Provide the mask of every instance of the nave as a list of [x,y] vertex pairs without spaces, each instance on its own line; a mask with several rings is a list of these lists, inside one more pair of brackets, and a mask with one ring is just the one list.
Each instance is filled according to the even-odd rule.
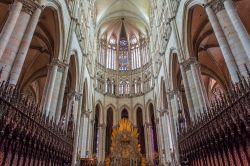
[[250,22],[248,18],[250,14],[250,0],[63,0],[0,0],[0,166],[41,166],[46,165],[71,166],[158,166],[248,166],[250,162],[250,129]]

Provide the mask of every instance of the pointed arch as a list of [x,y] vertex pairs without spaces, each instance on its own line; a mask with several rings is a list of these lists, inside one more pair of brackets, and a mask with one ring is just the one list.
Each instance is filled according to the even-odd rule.
[[53,15],[55,16],[58,23],[56,34],[56,41],[58,41],[60,42],[58,46],[55,47],[57,54],[58,59],[63,60],[64,52],[65,36],[65,32],[64,15],[62,9],[63,8],[59,2],[55,1],[44,1],[45,3],[43,5],[45,9],[48,8],[49,8],[53,9],[56,13]]
[[153,147],[153,152],[158,153],[158,145],[157,130],[156,132],[157,128],[155,121],[156,116],[155,114],[154,107],[153,103],[150,102],[148,106],[148,109],[150,121],[152,128],[151,132],[152,136],[152,140],[153,139],[151,143],[152,143]]
[[110,152],[111,148],[110,150],[111,144],[112,130],[114,123],[114,109],[113,111],[112,107],[109,107],[107,111],[106,122],[106,132],[105,147],[105,152],[106,156],[109,156]]
[[143,115],[143,111],[142,107],[138,106],[135,111],[136,113],[136,125],[138,129],[139,134],[138,139],[138,141],[141,146],[141,152],[144,156],[146,152],[145,145],[145,135],[144,130]]

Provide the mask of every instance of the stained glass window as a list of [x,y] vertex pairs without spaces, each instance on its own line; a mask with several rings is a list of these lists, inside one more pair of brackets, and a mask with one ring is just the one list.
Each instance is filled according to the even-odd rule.
[[133,70],[140,68],[149,62],[148,48],[145,40],[140,38],[140,42],[133,34],[130,38],[130,40],[128,40],[126,35],[122,34],[124,35],[120,36],[120,40],[118,42],[116,37],[113,34],[108,40],[102,39],[99,54],[97,58],[97,61],[104,66],[109,69],[124,71]]
[[128,47],[128,43],[126,39],[121,39],[119,43],[120,43],[119,52],[119,70],[123,71],[127,71],[128,69],[129,64]]

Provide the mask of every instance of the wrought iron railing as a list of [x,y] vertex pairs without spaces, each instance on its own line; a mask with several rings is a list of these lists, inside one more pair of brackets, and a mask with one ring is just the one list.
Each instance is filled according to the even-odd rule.
[[73,132],[67,132],[67,130],[57,125],[51,120],[45,117],[45,116],[38,108],[31,98],[27,96],[20,92],[18,88],[11,86],[7,83],[2,82],[0,88],[0,165],[69,165],[71,164],[73,148]]
[[250,76],[247,80],[241,77],[240,82],[231,86],[232,88],[225,94],[220,94],[211,105],[210,107],[205,110],[205,113],[197,116],[195,121],[188,128],[180,129],[178,136],[180,159],[183,165],[249,165],[250,161],[250,127]]

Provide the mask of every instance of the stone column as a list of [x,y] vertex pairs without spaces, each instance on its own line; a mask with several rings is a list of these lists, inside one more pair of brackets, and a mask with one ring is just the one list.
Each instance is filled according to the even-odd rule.
[[[45,100],[44,99],[44,104],[47,106],[44,106],[44,110],[46,110],[46,114],[48,115],[55,120],[55,116],[59,117],[59,120],[61,116],[61,112],[56,112],[56,109],[58,101],[60,89],[60,85],[62,80],[62,75],[65,65],[55,58],[53,61],[52,61],[50,77],[48,78],[47,87],[48,88]],[[75,94],[76,93],[72,94],[75,95]]]
[[194,106],[195,114],[198,114],[204,110],[209,103],[208,104],[207,94],[204,87],[203,87],[204,85],[199,68],[199,63],[192,57],[187,60],[183,62],[183,67],[187,74],[188,82],[192,98],[192,101]]
[[85,111],[81,110],[80,117],[80,130],[78,140],[78,148],[79,146],[78,152],[80,155],[80,157],[83,157],[82,153],[83,155],[83,149],[82,151],[83,147],[82,149],[83,141],[83,132],[85,131],[84,128],[84,112]]
[[167,117],[166,119],[167,114],[167,110],[163,110],[161,113],[161,117],[162,121],[161,119],[162,126],[162,130],[164,142],[164,146],[166,159],[166,164],[170,162],[171,161],[170,144],[170,140],[169,140],[171,137],[170,138],[171,134],[167,125]]
[[102,161],[104,164],[105,158],[105,151],[106,137],[106,129],[107,125],[105,124],[103,128],[103,132],[102,141],[103,139],[102,146],[103,149],[102,150]]
[[[190,90],[191,95],[194,108],[194,115],[195,115],[199,113],[200,106],[199,102],[200,103],[197,95],[196,88],[193,78],[191,69],[189,68],[191,67],[189,67],[185,69],[187,74],[188,82]],[[194,118],[196,116],[192,117]]]
[[218,18],[217,18],[215,13],[212,9],[210,5],[206,5],[205,8],[205,9],[214,32],[222,53],[228,69],[232,80],[233,82],[237,82],[238,81],[237,72],[239,69],[237,65],[234,57],[232,53],[226,38],[223,32],[222,28],[219,23]]
[[[42,97],[39,108],[39,110],[44,110],[44,109],[45,102],[47,98],[46,94],[47,96],[49,90],[48,88],[50,79],[50,77],[52,73],[50,72],[52,68],[50,65],[47,65],[47,74],[44,89],[43,87],[43,92]],[[43,112],[44,114],[47,112]]]
[[[75,101],[76,97],[75,99],[76,93],[77,92],[73,91],[69,93],[67,97],[68,97],[68,101],[66,113],[66,124],[68,124],[70,118],[72,106],[74,105]],[[73,114],[74,116],[75,118],[75,114]],[[75,121],[74,122],[75,124]]]
[[11,6],[9,14],[6,22],[5,23],[0,35],[0,60],[1,58],[6,46],[7,45],[13,31],[16,24],[18,18],[20,14],[22,7],[23,4],[21,2],[16,0]]
[[55,121],[56,108],[58,100],[60,90],[60,86],[57,85],[60,85],[62,78],[63,67],[59,64],[58,67],[57,74],[56,72],[56,77],[53,89],[51,101],[50,108],[50,112],[51,118],[52,116]]
[[245,52],[238,35],[233,26],[232,23],[229,18],[228,15],[225,10],[224,5],[220,0],[213,0],[210,5],[214,12],[215,12],[219,22],[225,35],[232,52],[237,65],[240,73],[241,74],[245,76],[247,76],[247,71],[245,67],[245,63],[248,66],[250,66],[250,62],[248,56],[247,58],[246,52]]
[[201,79],[203,78],[199,77],[200,72],[199,74],[197,71],[197,67],[198,63],[197,62],[193,62],[189,65],[191,65],[191,69],[194,82],[196,89],[197,94],[198,96],[198,100],[200,104],[200,111],[202,112],[206,106],[206,101],[204,101],[204,96],[206,95],[205,93],[207,92],[204,92],[202,86],[200,82],[203,81],[199,79],[201,78]]
[[50,106],[53,93],[54,84],[55,84],[56,77],[58,66],[56,62],[58,61],[55,59],[54,59],[51,64],[50,66],[50,70],[49,68],[48,73],[50,73],[49,78],[47,84],[48,82],[47,90],[47,94],[45,95],[46,97],[44,101],[44,105],[43,109],[46,114],[46,116],[48,116],[50,111]]
[[159,125],[158,123],[159,127],[159,134],[161,145],[159,145],[160,153],[161,151],[161,156],[160,160],[162,164],[166,163],[166,151],[165,147],[166,149],[164,138],[165,137],[164,132],[164,128],[162,120],[163,122],[163,115],[161,111],[159,111]]
[[38,7],[34,12],[31,18],[23,38],[18,52],[14,61],[14,63],[11,70],[10,79],[10,84],[15,85],[16,85],[19,77],[22,70],[23,65],[31,43],[34,33],[38,23],[40,15],[42,10],[41,7]]
[[178,107],[176,101],[176,93],[177,92],[173,91],[167,94],[168,101],[168,105],[169,111],[168,118],[167,123],[168,121],[169,130],[171,134],[171,143],[172,143],[170,147],[172,147],[172,150],[176,152],[174,158],[175,156],[176,161],[180,161],[178,159],[178,155],[176,151],[178,151],[177,136],[176,121],[177,123],[178,117]]
[[17,24],[17,25],[14,30],[2,56],[0,60],[0,68],[3,69],[2,74],[0,79],[1,79],[0,81],[7,80],[9,76],[10,71],[12,67],[13,63],[14,60],[17,52],[25,30],[29,20],[30,15],[26,13],[22,12],[20,15],[21,18],[18,19]]
[[145,143],[145,152],[146,158],[148,161],[149,157],[149,143],[147,135],[147,127],[146,123],[143,125],[144,129]]
[[89,119],[89,115],[86,111],[84,114],[83,112],[83,119],[82,134],[82,138],[81,142],[82,140],[81,149],[81,157],[87,157],[86,150],[87,152],[87,148],[88,132],[88,127]]
[[232,24],[233,24],[234,28],[237,33],[245,51],[247,55],[249,60],[250,60],[250,38],[248,33],[239,16],[234,5],[232,0],[221,0],[224,1],[224,6]]
[[98,129],[98,144],[99,142],[98,147],[98,161],[99,163],[103,163],[104,162],[105,154],[105,125],[103,124],[99,124]]
[[55,122],[58,123],[59,123],[61,115],[62,108],[64,99],[65,88],[66,86],[68,75],[69,66],[66,64],[64,64],[65,66],[62,78],[62,82],[61,82],[59,94],[57,104],[55,118]]
[[174,133],[173,131],[172,133],[171,127],[172,129],[170,120],[171,118],[169,116],[169,111],[166,115],[165,113],[165,124],[167,128],[169,140],[169,147],[171,151],[170,152],[170,156],[169,156],[171,159],[171,152],[173,151],[174,145],[173,146],[174,143],[174,139],[173,141],[174,137],[173,135]]
[[170,105],[169,109],[170,108],[172,113],[172,117],[174,121],[174,123],[176,123],[178,119],[178,103],[176,97],[177,90],[171,90],[173,91],[168,91],[167,94],[169,99]]
[[152,151],[153,153],[152,140],[151,135],[152,131],[152,127],[151,123],[145,123],[144,126],[144,131],[146,138],[147,142],[146,140],[147,149],[146,152],[147,156],[147,160],[149,163],[153,163],[153,155]]
[[93,117],[90,118],[92,118],[89,123],[88,134],[89,134],[89,138],[90,138],[92,139],[88,139],[87,144],[87,148],[89,155],[93,156],[93,142],[94,136],[93,138],[94,131],[94,127],[95,119],[94,121]]
[[76,119],[75,127],[74,140],[73,150],[72,159],[72,165],[75,165],[78,157],[79,157],[78,150],[81,147],[78,147],[78,145],[80,129],[81,110],[82,106],[82,95],[77,95],[75,96],[78,106],[77,111],[74,112],[76,112],[76,116],[73,118]]
[[18,18],[10,38],[9,39],[8,43],[6,46],[2,56],[0,60],[0,69],[3,68],[2,75],[0,79],[0,81],[9,79],[10,72],[12,67],[17,53],[21,43],[26,30],[31,17],[31,16],[38,6],[38,5],[36,2],[28,0],[23,0],[22,3],[23,5],[22,10]]
[[[179,105],[178,106],[179,109],[183,111],[184,120],[185,126],[187,125],[187,118],[188,118],[186,114],[184,112],[185,111],[184,108],[182,95],[183,95],[181,91],[177,91],[176,97],[177,95],[176,99]],[[189,113],[188,115],[190,115]]]
[[194,120],[195,114],[194,106],[193,105],[192,98],[188,82],[186,71],[184,70],[183,63],[181,63],[180,66],[181,73],[184,87],[185,91],[185,93],[187,101],[189,112],[189,113],[191,120]]

